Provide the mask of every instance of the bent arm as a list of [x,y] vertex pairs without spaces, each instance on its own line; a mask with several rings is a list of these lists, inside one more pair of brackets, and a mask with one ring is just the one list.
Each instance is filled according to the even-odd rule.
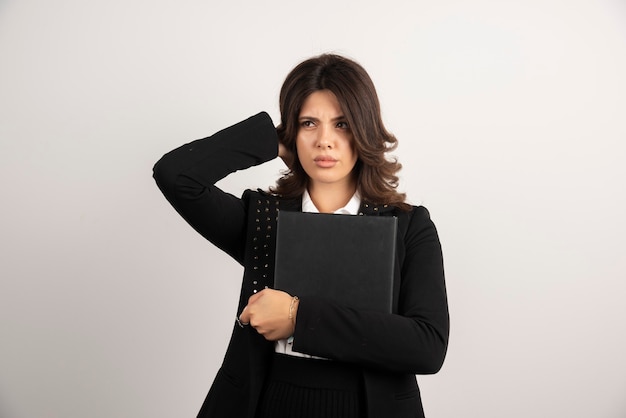
[[153,175],[159,188],[178,213],[200,234],[241,263],[243,262],[246,211],[244,201],[217,188],[214,184],[231,173],[257,165],[275,158],[278,153],[278,140],[275,128],[269,115],[263,112],[216,133],[209,137],[188,143],[164,155],[154,166]]
[[294,336],[294,351],[362,365],[368,367],[389,371],[420,374],[436,373],[440,369],[446,353],[449,329],[449,321],[441,249],[436,230],[426,210],[420,207],[414,210],[404,241],[406,252],[401,273],[401,284],[397,315],[351,309],[319,298],[302,298],[299,305]]

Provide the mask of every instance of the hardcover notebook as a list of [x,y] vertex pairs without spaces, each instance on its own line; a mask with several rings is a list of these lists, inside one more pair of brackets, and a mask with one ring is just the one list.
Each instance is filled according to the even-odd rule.
[[311,295],[325,297],[343,305],[355,308],[391,313],[392,307],[393,285],[397,224],[397,217],[343,215],[281,211],[278,214],[274,287],[300,297]]

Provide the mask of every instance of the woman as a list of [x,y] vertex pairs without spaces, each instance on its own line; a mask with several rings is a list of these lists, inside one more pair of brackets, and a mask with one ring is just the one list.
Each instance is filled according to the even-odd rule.
[[[426,208],[407,205],[404,195],[396,192],[398,164],[384,155],[396,146],[396,139],[384,129],[374,85],[364,69],[353,61],[337,55],[322,55],[302,62],[287,77],[280,93],[281,123],[276,129],[267,113],[259,114],[204,139],[192,142],[167,153],[154,167],[154,178],[171,205],[202,235],[245,267],[237,318],[225,358],[198,416],[208,417],[424,417],[415,374],[435,374],[442,365],[447,347],[449,322],[441,250],[437,233]],[[281,210],[398,217],[398,231],[392,314],[352,309],[321,298],[293,296],[273,288],[276,214]],[[222,191],[213,185],[227,174],[272,160],[279,155],[290,169],[270,192],[246,190],[240,199]]]

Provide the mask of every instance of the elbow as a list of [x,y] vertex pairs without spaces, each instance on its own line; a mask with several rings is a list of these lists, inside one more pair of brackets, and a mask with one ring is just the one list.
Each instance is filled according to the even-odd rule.
[[439,353],[434,353],[426,364],[424,364],[424,368],[420,374],[426,375],[430,374],[434,374],[438,373],[441,369],[443,365],[445,358],[446,354],[446,350],[444,349],[437,352]]
[[164,182],[168,177],[167,164],[163,162],[165,157],[160,158],[154,165],[152,171],[152,176],[155,181],[159,184]]
[[152,176],[160,190],[162,191],[165,196],[172,195],[177,176],[177,173],[172,169],[171,164],[168,163],[167,159],[167,155],[166,155],[157,161],[153,167]]
[[423,375],[429,375],[438,373],[442,368],[447,352],[447,339],[441,338],[430,343],[428,348],[420,353],[420,355],[416,356],[420,361],[415,366],[413,373]]
[[445,357],[445,353],[441,355],[433,355],[425,361],[420,362],[420,364],[413,370],[413,374],[422,375],[430,375],[438,373],[441,369],[443,365]]

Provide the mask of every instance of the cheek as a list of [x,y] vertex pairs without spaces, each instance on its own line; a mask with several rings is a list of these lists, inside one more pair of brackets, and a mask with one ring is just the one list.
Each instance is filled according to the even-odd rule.
[[306,151],[303,142],[300,137],[299,135],[296,139],[295,143],[295,147],[296,157],[300,164],[300,166],[304,168],[303,161],[303,156],[305,155]]
[[297,135],[295,141],[295,145],[298,152],[303,154],[307,153],[311,153],[315,146],[315,137],[309,132],[302,132]]

